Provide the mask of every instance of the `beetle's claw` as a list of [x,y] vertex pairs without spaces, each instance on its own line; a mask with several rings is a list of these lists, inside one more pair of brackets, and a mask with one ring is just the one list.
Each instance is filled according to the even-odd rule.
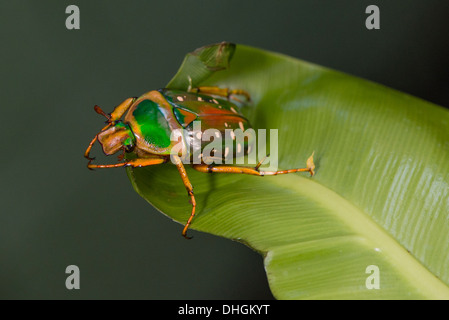
[[91,163],[95,158],[86,157],[90,160],[89,161],[87,165],[87,168],[90,170],[94,171],[94,169],[90,167]]
[[194,237],[192,236],[186,236],[188,235],[183,233],[182,235],[185,239],[190,240]]

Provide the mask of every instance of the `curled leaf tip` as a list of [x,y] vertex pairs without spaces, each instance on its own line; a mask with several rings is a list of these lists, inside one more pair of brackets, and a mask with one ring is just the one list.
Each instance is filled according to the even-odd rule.
[[314,152],[313,152],[311,156],[307,159],[306,166],[307,164],[307,170],[308,168],[311,175],[312,177],[315,173],[314,168],[315,170],[315,165],[313,160]]

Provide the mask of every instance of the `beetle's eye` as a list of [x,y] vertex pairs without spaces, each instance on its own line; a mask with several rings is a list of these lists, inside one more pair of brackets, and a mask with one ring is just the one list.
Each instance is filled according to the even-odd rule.
[[133,151],[135,146],[133,145],[135,144],[127,144],[129,145],[125,145],[125,151],[129,153]]

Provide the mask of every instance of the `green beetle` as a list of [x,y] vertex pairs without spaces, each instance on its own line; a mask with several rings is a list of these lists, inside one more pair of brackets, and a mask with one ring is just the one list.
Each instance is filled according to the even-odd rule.
[[[255,167],[235,166],[213,164],[200,152],[197,161],[190,162],[194,154],[184,151],[195,149],[195,143],[202,142],[196,148],[201,151],[204,146],[202,139],[195,139],[196,132],[193,125],[197,120],[202,126],[200,136],[205,130],[213,128],[219,132],[237,129],[245,130],[251,128],[249,121],[239,112],[237,106],[229,100],[239,95],[251,99],[246,91],[237,89],[232,90],[215,87],[201,87],[192,89],[187,92],[175,90],[163,89],[150,91],[137,98],[129,98],[116,107],[112,113],[106,115],[99,106],[94,107],[96,112],[103,115],[108,119],[107,124],[91,141],[84,155],[89,160],[88,169],[102,168],[131,167],[141,167],[165,163],[171,161],[177,168],[189,196],[192,207],[191,214],[181,233],[187,239],[187,231],[194,217],[196,204],[192,186],[185,170],[184,163],[189,163],[195,170],[206,173],[236,173],[262,176],[283,174],[308,171],[312,176],[314,172],[313,154],[308,160],[306,168],[284,170],[280,171],[259,171],[260,161]],[[123,151],[118,160],[122,160],[125,153],[134,153],[137,158],[113,164],[92,164],[93,159],[89,155],[92,148],[97,139],[101,145],[104,153],[108,156]],[[234,156],[239,153],[228,153],[226,149],[218,152],[220,158],[226,159],[228,155]],[[252,141],[246,141],[245,145],[236,147],[247,153]],[[173,132],[184,132],[173,139]]]

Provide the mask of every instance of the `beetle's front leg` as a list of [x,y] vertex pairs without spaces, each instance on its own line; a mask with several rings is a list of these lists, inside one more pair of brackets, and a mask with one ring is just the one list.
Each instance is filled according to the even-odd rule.
[[197,93],[203,93],[207,94],[220,96],[228,98],[232,98],[238,101],[240,101],[236,98],[232,96],[238,95],[243,96],[249,101],[251,100],[249,93],[247,91],[240,89],[218,88],[220,87],[214,86],[203,86],[199,87],[190,89],[190,92]]
[[188,220],[183,229],[182,234],[186,239],[192,239],[186,235],[188,229],[193,219],[195,214],[196,202],[193,191],[193,187],[188,178],[187,173],[183,164],[182,163],[181,159],[177,156],[176,155],[172,155],[172,159],[174,163],[177,167],[180,174],[183,182],[188,194],[190,197],[190,201],[192,205],[192,209],[191,214]]
[[127,99],[117,106],[110,115],[111,116],[110,119],[111,121],[115,121],[119,119],[125,114],[135,101],[137,99],[136,97],[132,97]]
[[125,162],[114,164],[109,164],[103,165],[91,164],[89,161],[88,167],[89,169],[106,168],[113,168],[130,166],[133,167],[143,167],[152,165],[156,165],[164,163],[168,161],[168,158],[162,157],[160,158],[139,158],[130,160]]

